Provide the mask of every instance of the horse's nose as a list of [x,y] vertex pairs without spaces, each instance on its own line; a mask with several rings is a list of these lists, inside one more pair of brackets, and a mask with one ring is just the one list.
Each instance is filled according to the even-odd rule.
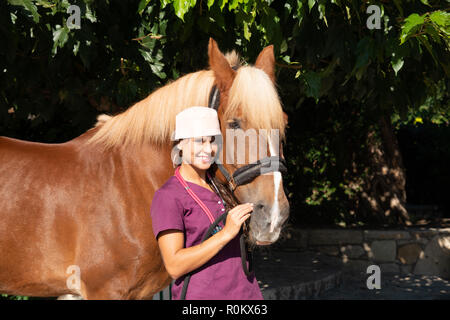
[[264,211],[266,207],[266,205],[265,204],[261,202],[257,202],[254,207],[254,209],[256,209],[258,211]]
[[265,210],[269,207],[263,202],[259,201],[254,203],[253,212],[253,218],[254,222],[259,226],[257,227],[263,230],[270,227],[270,220],[267,216],[267,210]]

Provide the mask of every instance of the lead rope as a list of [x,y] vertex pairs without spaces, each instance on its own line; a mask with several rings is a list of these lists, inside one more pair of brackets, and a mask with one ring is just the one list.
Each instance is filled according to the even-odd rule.
[[[243,231],[240,236],[239,243],[240,241],[240,245],[241,261],[243,270],[246,276],[249,277],[253,272],[253,251],[249,250],[246,244],[246,241],[245,236],[247,233],[249,229],[247,224],[248,220],[244,222],[243,227],[242,226]],[[225,207],[225,203],[226,204],[213,180],[210,176],[208,172],[207,171],[207,175],[217,193],[221,199]],[[248,263],[248,268],[247,265],[247,261]]]

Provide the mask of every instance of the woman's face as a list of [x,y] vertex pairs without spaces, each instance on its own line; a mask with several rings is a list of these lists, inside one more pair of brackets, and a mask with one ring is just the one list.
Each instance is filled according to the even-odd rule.
[[203,136],[205,137],[200,137],[185,139],[180,143],[182,152],[182,159],[183,163],[187,163],[199,169],[203,170],[207,170],[212,164],[217,151],[218,147],[215,136]]

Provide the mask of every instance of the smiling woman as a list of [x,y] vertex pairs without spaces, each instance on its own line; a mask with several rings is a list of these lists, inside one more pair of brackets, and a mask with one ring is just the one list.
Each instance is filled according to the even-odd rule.
[[[212,176],[207,172],[216,156],[220,139],[221,133],[216,110],[205,107],[192,107],[184,110],[176,116],[176,124],[174,152],[181,160],[173,176],[156,192],[152,202],[151,212],[154,234],[157,240],[166,269],[175,282],[172,288],[172,299],[262,299],[262,295],[254,274],[246,275],[242,270],[239,233],[244,222],[249,218],[254,204],[245,204],[236,206],[228,212],[225,225],[219,224],[211,238],[203,240],[210,226],[226,212],[224,200],[209,186],[207,179],[211,183]],[[214,290],[210,287],[214,282]],[[186,289],[189,282],[189,290]]]
[[201,151],[195,155],[194,150],[201,150],[201,145],[207,142],[212,145],[217,146],[217,141],[215,136],[203,136],[205,137],[200,137],[188,139],[179,139],[173,142],[172,147],[172,158],[174,167],[181,164],[183,156],[183,148],[187,143],[189,148],[191,152],[189,160],[187,158],[185,159],[191,163],[197,159],[201,160],[205,163],[212,164],[213,160],[211,153],[205,153]]

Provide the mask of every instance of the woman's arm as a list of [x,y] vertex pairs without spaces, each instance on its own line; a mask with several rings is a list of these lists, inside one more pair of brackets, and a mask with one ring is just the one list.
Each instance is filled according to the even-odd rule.
[[234,207],[228,214],[225,226],[222,230],[218,232],[203,242],[197,245],[188,248],[184,248],[184,234],[177,230],[166,230],[161,232],[158,237],[158,242],[164,263],[167,271],[172,278],[176,279],[202,266],[218,253],[225,245],[237,235],[243,222],[248,219],[253,208],[252,204],[244,204]]
[[222,230],[200,244],[188,248],[184,248],[184,234],[177,230],[168,230],[161,232],[158,238],[158,242],[166,269],[172,278],[176,279],[202,266],[218,253],[230,240],[226,236]]

